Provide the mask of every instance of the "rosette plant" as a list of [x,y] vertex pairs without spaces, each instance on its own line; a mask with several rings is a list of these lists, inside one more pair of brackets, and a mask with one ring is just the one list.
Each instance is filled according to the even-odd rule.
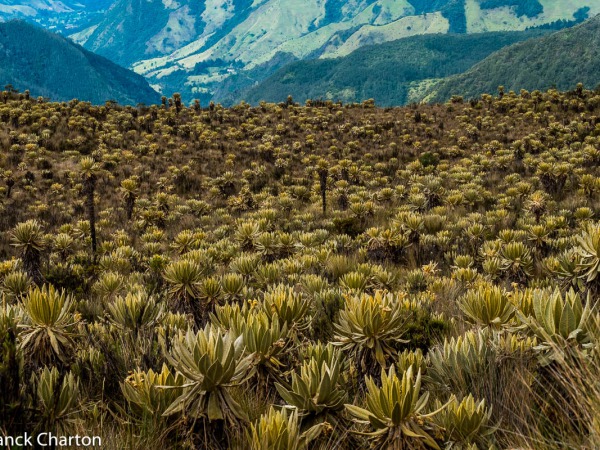
[[421,394],[421,371],[414,375],[412,366],[399,378],[396,373],[393,365],[388,372],[382,371],[380,387],[370,376],[366,381],[367,386],[366,409],[350,404],[346,405],[347,410],[355,419],[357,423],[369,425],[372,431],[365,433],[374,448],[382,448],[396,450],[409,449],[422,449],[426,448],[441,449],[435,437],[436,431],[436,425],[431,419],[448,405],[442,405],[436,410],[429,413],[425,412],[429,398],[429,393]]
[[334,325],[336,334],[332,343],[351,355],[360,363],[362,371],[367,372],[372,370],[376,364],[384,368],[397,354],[397,346],[409,342],[401,338],[406,320],[406,313],[402,305],[403,296],[399,294],[384,293],[378,290],[374,295],[363,294],[347,296],[344,309],[340,311],[338,320]]
[[224,420],[231,422],[238,420],[248,420],[247,414],[231,394],[231,388],[240,385],[251,376],[253,355],[243,355],[244,350],[243,339],[212,325],[208,325],[195,334],[190,330],[185,334],[181,333],[174,339],[170,351],[165,355],[172,366],[186,378],[182,395],[175,400],[163,414],[166,416],[180,412],[195,418],[205,418],[209,421]]

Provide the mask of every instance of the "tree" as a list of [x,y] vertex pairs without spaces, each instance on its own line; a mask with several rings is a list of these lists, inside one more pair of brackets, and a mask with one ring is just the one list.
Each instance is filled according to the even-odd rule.
[[182,104],[181,95],[180,93],[176,93],[174,94],[173,95],[173,102],[175,106],[176,110],[176,113],[179,114],[182,108]]
[[34,283],[41,285],[44,280],[40,269],[41,265],[40,256],[41,252],[46,248],[46,240],[40,223],[35,220],[30,220],[16,226],[12,233],[12,245],[18,248],[22,251],[21,258],[25,270]]
[[322,205],[323,215],[327,214],[326,213],[326,197],[327,183],[327,179],[329,172],[327,161],[323,160],[319,160],[317,167],[317,172],[319,176],[321,197],[322,197]]
[[138,187],[137,182],[135,178],[129,178],[121,181],[121,189],[123,197],[125,201],[125,207],[128,220],[131,220],[136,201],[138,194]]
[[83,183],[84,187],[83,192],[86,198],[85,205],[88,217],[92,250],[92,257],[95,263],[97,247],[95,219],[95,207],[94,200],[97,178],[98,166],[95,160],[91,157],[84,157],[81,161],[81,168],[83,179]]

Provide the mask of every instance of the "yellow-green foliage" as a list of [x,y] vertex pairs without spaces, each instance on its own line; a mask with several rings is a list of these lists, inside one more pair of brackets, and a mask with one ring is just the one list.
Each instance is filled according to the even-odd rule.
[[358,359],[368,354],[383,367],[387,366],[388,361],[396,354],[395,345],[407,342],[401,338],[406,317],[406,312],[402,306],[403,294],[385,294],[379,291],[372,295],[347,295],[345,307],[340,313],[339,321],[335,323],[336,335],[334,339],[334,344],[339,346],[344,351],[352,351]]
[[300,372],[292,372],[292,381],[289,389],[278,383],[274,384],[282,398],[289,404],[293,406],[302,414],[312,414],[317,415],[324,412],[335,411],[343,408],[345,397],[345,392],[341,383],[343,365],[341,355],[337,354],[329,358],[330,362],[324,361],[320,362],[312,358],[301,365]]
[[169,407],[182,393],[184,381],[183,375],[179,372],[173,374],[166,365],[163,365],[161,372],[155,372],[151,369],[146,372],[137,370],[127,377],[121,385],[121,389],[125,398],[129,405],[133,414],[141,421],[147,420],[155,427],[159,428],[164,419],[162,416]]
[[181,106],[177,97],[158,106],[123,107],[112,103],[100,106],[78,101],[54,103],[10,91],[0,92],[0,307],[0,429],[7,436],[25,428],[102,435],[104,448],[338,448],[489,448],[600,448],[597,414],[598,323],[600,214],[600,92],[579,86],[573,92],[505,92],[467,101],[456,96],[447,104],[381,109],[370,103],[342,105],[325,99],[302,107],[293,103],[196,107]]
[[468,321],[484,326],[499,328],[508,324],[514,313],[514,308],[510,303],[506,294],[499,288],[495,286],[481,286],[476,290],[472,290],[460,299],[460,306]]
[[371,435],[377,443],[380,448],[418,448],[425,447],[440,449],[434,438],[433,424],[431,418],[444,409],[445,405],[434,411],[425,415],[424,411],[429,399],[429,393],[421,393],[421,370],[414,375],[412,365],[399,379],[392,365],[387,373],[383,369],[380,388],[371,377],[367,379],[366,409],[352,405],[345,405],[349,412],[360,423],[369,424],[373,431]]
[[491,410],[486,407],[485,399],[477,403],[471,394],[459,402],[456,398],[452,398],[447,407],[435,416],[435,421],[444,429],[449,440],[454,443],[462,444],[479,443],[481,446],[495,431],[495,427],[491,425]]
[[191,330],[185,334],[181,333],[172,343],[172,348],[167,357],[169,361],[177,371],[181,372],[186,379],[183,394],[175,400],[162,415],[170,415],[181,411],[194,417],[206,417],[210,420],[233,418],[243,419],[247,416],[245,412],[230,394],[229,388],[243,382],[248,376],[251,365],[251,356],[243,357],[243,344],[240,338],[236,339],[230,332],[223,333],[219,328],[208,325],[203,330],[199,330],[195,335]]
[[74,414],[78,404],[80,392],[78,381],[70,371],[63,377],[55,367],[51,369],[44,367],[37,377],[37,407],[40,412],[42,420],[49,429],[57,430],[55,432],[69,433],[78,418]]
[[73,353],[75,344],[77,319],[73,313],[73,299],[63,291],[58,291],[52,286],[45,285],[41,289],[37,288],[31,291],[24,301],[23,306],[27,319],[23,326],[21,345],[25,353],[34,362],[43,364],[58,361],[67,362]]
[[253,450],[300,450],[308,448],[310,442],[316,438],[320,430],[320,426],[317,425],[302,433],[300,433],[298,415],[296,411],[289,412],[285,408],[279,411],[271,407],[267,413],[261,417],[256,425],[251,425],[250,442],[250,448]]

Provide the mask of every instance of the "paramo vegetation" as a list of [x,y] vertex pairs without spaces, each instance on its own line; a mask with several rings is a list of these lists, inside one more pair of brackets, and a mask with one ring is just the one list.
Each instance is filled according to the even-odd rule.
[[0,290],[0,432],[5,435],[27,431],[102,436],[103,448],[319,449],[374,448],[411,449],[600,448],[600,223],[600,92],[579,87],[571,92],[504,92],[467,102],[456,96],[448,104],[379,109],[371,102],[343,105],[328,101],[234,106],[184,107],[178,94],[153,107],[93,106],[85,102],[51,103],[11,91],[0,93]]

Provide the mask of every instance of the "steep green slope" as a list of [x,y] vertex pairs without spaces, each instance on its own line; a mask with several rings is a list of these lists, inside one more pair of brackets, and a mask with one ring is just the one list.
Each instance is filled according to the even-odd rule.
[[433,101],[445,101],[455,93],[468,98],[479,96],[484,93],[495,93],[499,86],[504,86],[506,90],[544,90],[551,87],[556,87],[563,90],[570,89],[580,82],[589,87],[594,87],[600,83],[600,15],[575,27],[559,31],[551,35],[513,45],[494,53],[465,73],[445,80],[433,87],[426,99]]
[[422,90],[434,80],[463,72],[489,55],[503,47],[548,33],[540,29],[522,32],[506,32],[464,35],[426,35],[402,39],[394,42],[364,47],[343,58],[300,61],[286,66],[238,98],[254,103],[261,100],[281,101],[291,94],[297,101],[319,98],[337,99],[348,102],[374,98],[379,105],[401,105],[418,98]]
[[0,24],[0,82],[3,86],[10,83],[19,90],[30,89],[32,95],[48,97],[54,100],[69,100],[75,98],[97,104],[101,104],[107,100],[114,100],[122,104],[155,103],[159,102],[159,96],[148,84],[144,78],[101,57],[90,52],[62,37],[21,21],[12,21]]

